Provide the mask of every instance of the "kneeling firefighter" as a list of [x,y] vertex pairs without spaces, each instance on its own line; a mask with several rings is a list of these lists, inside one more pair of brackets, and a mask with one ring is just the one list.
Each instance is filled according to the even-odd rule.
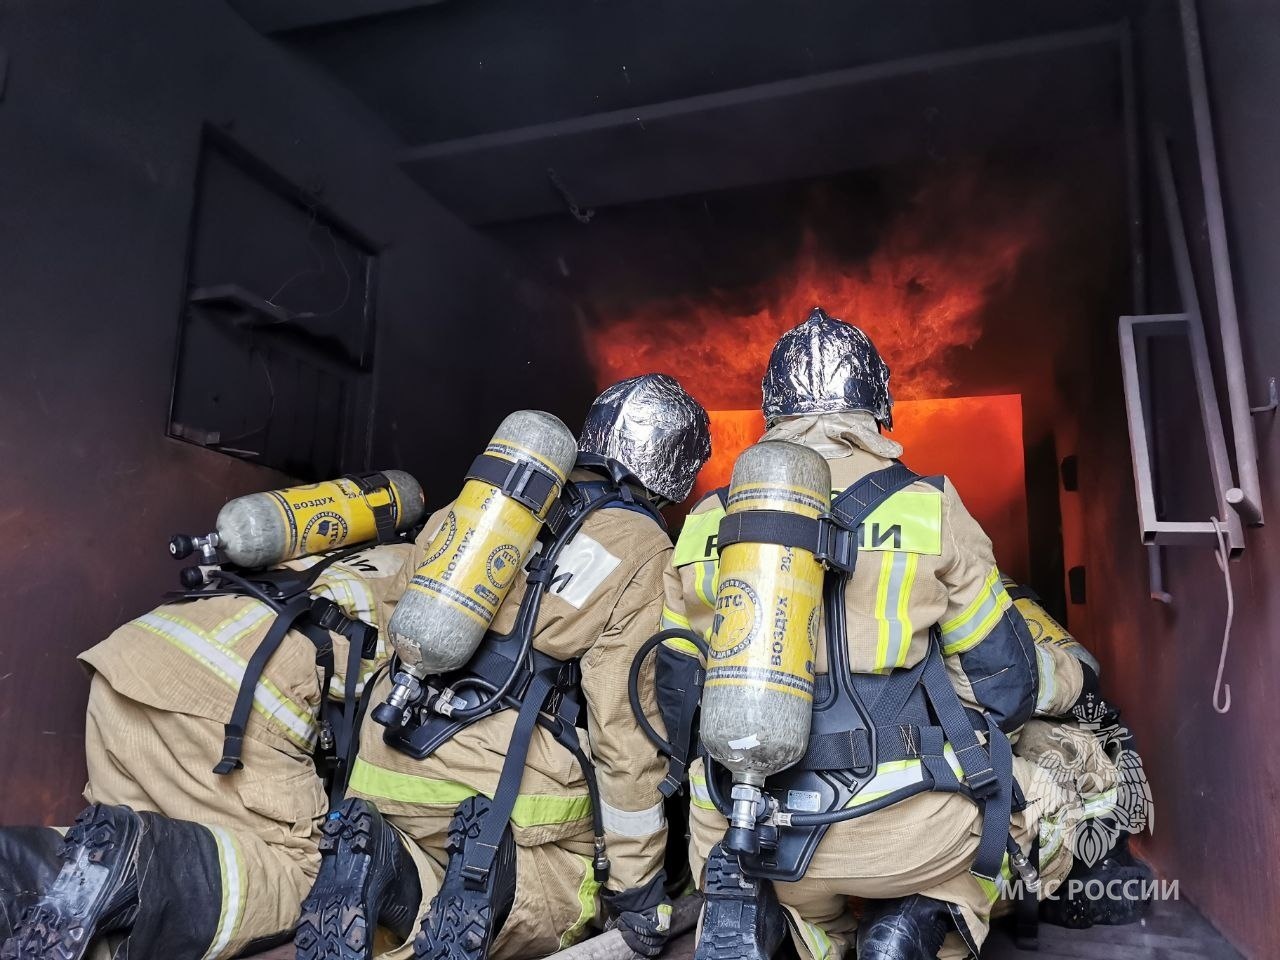
[[[1100,693],[1101,666],[1093,654],[1049,614],[1034,591],[1005,577],[1005,587],[1028,626],[1036,646],[1039,686],[1035,715],[1017,735],[1013,754],[1036,765],[1047,785],[1036,791],[1041,797],[1055,790],[1080,798],[1081,804],[1045,804],[1057,812],[1040,819],[1039,865],[1045,895],[1039,914],[1045,922],[1076,928],[1134,923],[1145,914],[1153,874],[1149,866],[1129,852],[1128,837],[1146,830],[1151,810],[1150,790],[1131,733],[1120,723],[1120,711]],[[1100,881],[1101,896],[1085,896],[1081,891],[1093,880]]]
[[782,901],[801,956],[829,958],[849,950],[856,924],[848,898],[867,899],[858,947],[861,958],[921,958],[946,955],[976,954],[985,936],[998,879],[1010,862],[1033,877],[1024,853],[1036,828],[1033,816],[1018,813],[1027,774],[1006,738],[1032,715],[1037,689],[1035,647],[1001,582],[989,541],[945,477],[919,477],[897,461],[903,449],[879,432],[892,423],[888,368],[864,333],[816,308],[806,322],[781,336],[763,381],[766,441],[739,459],[729,491],[716,491],[694,507],[679,537],[669,578],[664,626],[691,629],[709,640],[701,735],[713,760],[692,763],[691,858],[707,899],[697,958],[767,958],[784,935]]
[[[420,539],[422,562],[391,624],[397,659],[372,696],[374,723],[364,724],[348,797],[326,822],[323,863],[295,939],[299,960],[355,960],[380,954],[449,960],[544,956],[576,941],[605,905],[633,950],[655,956],[665,942],[670,909],[664,889],[665,816],[659,786],[666,766],[632,719],[627,694],[628,670],[641,643],[657,629],[672,546],[658,508],[685,499],[710,451],[708,415],[672,378],[651,373],[621,382],[604,391],[590,408],[579,442],[552,416],[527,410],[508,418],[471,469],[458,500],[431,519]],[[657,718],[651,675],[643,681],[642,711]],[[391,934],[390,942],[374,943],[378,926]]]
[[[46,957],[75,960],[109,939],[116,957],[189,959],[233,957],[291,936],[301,903],[319,866],[319,825],[327,806],[325,783],[345,776],[359,691],[385,650],[377,629],[387,622],[413,571],[414,545],[397,537],[422,520],[423,491],[409,475],[390,471],[240,498],[225,505],[209,537],[176,537],[170,549],[179,557],[199,549],[203,566],[183,570],[184,590],[158,608],[126,624],[79,658],[92,672],[86,724],[87,808],[62,838],[58,830],[0,830],[0,876],[18,877],[25,909],[0,952],[6,960]],[[5,916],[12,917],[9,884],[0,881]],[[270,570],[250,569],[235,560],[278,565]]]

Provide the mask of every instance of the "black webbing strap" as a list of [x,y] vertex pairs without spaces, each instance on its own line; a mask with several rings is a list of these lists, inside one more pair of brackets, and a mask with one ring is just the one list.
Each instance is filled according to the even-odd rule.
[[[355,483],[366,497],[366,502],[373,513],[377,532],[377,543],[382,544],[394,542],[398,539],[396,527],[397,515],[395,504],[395,494],[390,480],[381,471],[367,474],[348,474],[345,478]],[[380,505],[368,504],[367,495],[378,490],[386,490],[389,502]]]
[[856,546],[849,532],[823,518],[812,518],[785,511],[760,509],[726,514],[719,525],[716,543],[719,551],[740,542],[766,543],[807,550],[818,559],[841,571],[852,571],[856,556]]
[[545,701],[554,688],[558,671],[545,670],[536,674],[524,696],[513,730],[489,815],[475,840],[465,846],[464,860],[461,872],[468,887],[472,889],[484,889],[505,830],[515,807],[533,732],[538,723],[539,714]]
[[791,769],[804,770],[850,770],[861,773],[869,770],[874,760],[869,736],[864,729],[842,731],[811,736],[805,755]]
[[224,728],[224,743],[222,760],[212,769],[215,774],[226,775],[242,767],[241,758],[246,727],[253,707],[258,682],[267,663],[279,647],[288,632],[299,618],[310,610],[311,596],[304,594],[288,601],[277,615],[270,629],[249,660],[238,691],[231,718]]
[[949,679],[935,639],[925,660],[922,681],[931,706],[963,772],[964,783],[972,797],[981,807],[983,816],[982,833],[971,870],[974,875],[994,882],[1000,874],[1012,810],[1012,752],[1007,738],[991,718],[986,717],[988,742],[986,747],[979,743],[970,718]]
[[544,467],[526,460],[511,461],[483,452],[472,463],[465,478],[479,480],[499,489],[502,493],[525,506],[541,518],[545,519],[545,513],[550,510],[562,484],[560,479]]
[[922,478],[899,461],[890,466],[866,475],[848,487],[833,499],[831,507],[832,518],[844,529],[856,534],[857,529],[870,514],[894,494]]

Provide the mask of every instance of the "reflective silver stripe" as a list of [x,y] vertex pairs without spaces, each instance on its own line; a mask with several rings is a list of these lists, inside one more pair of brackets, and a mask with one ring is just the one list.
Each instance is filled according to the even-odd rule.
[[221,881],[221,909],[218,924],[213,941],[202,960],[215,960],[227,949],[240,925],[243,913],[246,892],[238,848],[233,837],[224,829],[217,827],[206,827],[214,838],[218,852]]
[[960,615],[944,623],[940,627],[943,639],[943,654],[948,655],[964,652],[976,645],[990,633],[1001,613],[1011,602],[1000,578],[998,570],[993,569],[986,579],[978,595]]
[[273,616],[273,611],[261,603],[255,601],[237,614],[219,625],[210,638],[218,644],[225,647],[231,646],[243,636],[258,626],[267,619]]
[[1036,704],[1036,712],[1045,715],[1053,704],[1056,690],[1055,664],[1052,654],[1040,644],[1035,644],[1039,681],[1039,686]]
[[652,835],[665,827],[666,822],[663,804],[660,803],[641,811],[627,811],[614,807],[602,800],[601,805],[602,822],[606,830],[617,835],[634,838],[644,838]]
[[693,804],[705,809],[714,810],[715,808],[710,796],[709,790],[704,776],[691,776],[690,783]]
[[[378,625],[377,608],[373,594],[363,577],[334,565],[323,573],[318,579],[313,593],[324,595],[339,605],[348,617],[360,620],[376,627]],[[345,600],[339,593],[345,593]]]
[[[154,611],[132,621],[137,625],[169,641],[209,669],[235,690],[243,683],[247,663],[235,653],[212,642],[205,635],[177,619]],[[254,705],[261,713],[280,722],[300,744],[308,749],[314,748],[316,733],[315,723],[309,718],[299,715],[298,710],[263,676],[255,690]]]

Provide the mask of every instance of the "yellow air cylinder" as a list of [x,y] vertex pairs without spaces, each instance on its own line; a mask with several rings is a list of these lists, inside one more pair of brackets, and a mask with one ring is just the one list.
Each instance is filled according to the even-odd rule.
[[419,521],[424,513],[424,490],[412,476],[399,470],[384,471],[391,488],[364,492],[356,482],[345,478],[244,496],[230,501],[220,510],[216,523],[217,540],[232,563],[249,568],[267,567],[302,556],[315,554],[376,539],[377,531],[374,508],[390,504],[397,530],[405,530]]
[[[768,543],[738,542],[721,549],[715,611],[702,704],[701,735],[710,755],[733,774],[735,813],[742,807],[744,823],[733,817],[736,828],[755,824],[749,812],[766,778],[799,761],[808,746],[812,713],[815,652],[822,607],[824,567],[809,550]],[[728,495],[727,514],[764,510],[791,513],[816,519],[829,511],[830,468],[819,454],[798,444],[767,440],[746,449],[735,463]]]
[[503,421],[485,451],[490,456],[514,464],[532,464],[552,475],[558,483],[538,512],[502,493],[501,489],[476,478],[469,479],[427,545],[424,557],[388,624],[392,641],[405,669],[420,679],[460,668],[471,658],[530,553],[548,508],[560,491],[577,457],[577,440],[558,418],[540,411],[516,411]]

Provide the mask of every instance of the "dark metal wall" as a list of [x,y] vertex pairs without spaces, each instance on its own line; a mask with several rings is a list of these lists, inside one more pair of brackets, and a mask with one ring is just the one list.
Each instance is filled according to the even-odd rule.
[[206,530],[226,498],[277,483],[280,475],[164,436],[202,123],[214,123],[295,183],[321,190],[322,201],[380,248],[374,462],[417,472],[434,504],[448,498],[465,463],[504,412],[534,402],[576,421],[591,394],[566,313],[512,271],[505,256],[449,215],[400,173],[390,157],[394,139],[347,94],[251,30],[222,0],[32,0],[6,4],[0,16],[0,43],[9,59],[0,107],[0,310],[4,364],[0,385],[0,447],[5,501],[0,513],[5,611],[0,647],[0,822],[65,821],[76,812],[83,783],[83,708],[87,682],[73,656],[151,605],[177,581],[164,544],[176,530]]
[[[1221,575],[1207,548],[1166,549],[1166,587],[1174,599],[1170,607],[1149,600],[1146,561],[1138,541],[1129,453],[1118,384],[1111,376],[1098,382],[1081,453],[1082,497],[1086,510],[1092,639],[1104,664],[1104,684],[1117,697],[1138,737],[1155,796],[1155,831],[1144,847],[1166,879],[1178,879],[1182,895],[1195,903],[1247,957],[1273,956],[1280,944],[1274,905],[1280,902],[1280,803],[1280,753],[1272,733],[1279,727],[1280,629],[1280,545],[1274,525],[1248,532],[1244,558],[1234,566],[1235,619],[1226,674],[1232,693],[1232,711],[1222,716],[1212,708],[1213,687],[1227,606]],[[1280,371],[1280,230],[1274,211],[1280,208],[1280,113],[1274,94],[1280,83],[1280,7],[1262,0],[1202,0],[1200,9],[1249,386],[1255,403],[1265,402],[1267,379]],[[1216,353],[1213,297],[1193,141],[1187,126],[1185,76],[1175,3],[1169,3],[1139,23],[1147,113],[1169,131],[1211,348]],[[1200,478],[1207,470],[1194,396],[1185,377],[1157,397],[1165,403],[1157,428],[1166,440],[1161,467],[1172,505],[1205,504]],[[1273,414],[1256,419],[1265,506],[1275,511],[1280,490],[1280,457]],[[1170,299],[1162,226],[1154,221],[1148,230],[1153,312],[1178,308]],[[1219,366],[1220,405],[1227,410]],[[1114,336],[1101,349],[1115,351]]]

